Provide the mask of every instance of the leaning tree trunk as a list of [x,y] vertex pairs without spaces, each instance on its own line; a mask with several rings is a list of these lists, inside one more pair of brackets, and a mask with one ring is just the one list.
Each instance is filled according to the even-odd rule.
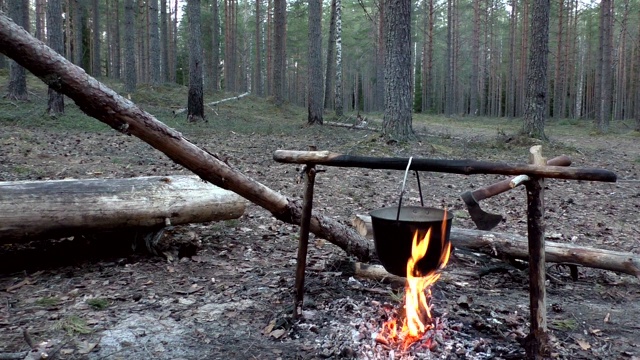
[[[0,51],[15,60],[49,85],[73,99],[84,112],[123,133],[136,136],[162,152],[175,162],[182,165],[204,179],[222,188],[230,190],[268,210],[277,218],[288,223],[299,224],[303,206],[297,201],[291,200],[234,169],[208,152],[199,148],[184,137],[106,86],[88,75],[80,68],[74,65],[33,37],[14,23],[4,14],[0,12]],[[373,256],[373,249],[370,243],[360,236],[351,228],[325,216],[314,214],[311,219],[310,230],[319,237],[324,238],[365,262]]]
[[[49,0],[47,6],[47,40],[51,48],[60,54],[64,54],[64,47],[62,21],[62,13],[61,0]],[[48,92],[48,104],[47,113],[51,116],[53,116],[64,113],[64,98],[63,94],[57,92],[53,88],[49,87]]]

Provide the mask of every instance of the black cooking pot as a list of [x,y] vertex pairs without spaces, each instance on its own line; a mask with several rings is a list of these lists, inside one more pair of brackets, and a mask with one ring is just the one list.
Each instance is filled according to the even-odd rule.
[[[413,276],[423,276],[428,273],[439,269],[441,265],[441,256],[450,243],[449,237],[453,215],[447,211],[445,220],[445,211],[440,209],[414,206],[400,207],[399,213],[397,207],[390,207],[378,209],[370,212],[372,224],[375,247],[379,260],[388,272],[395,275],[405,277],[407,273],[407,263],[411,256],[411,251],[414,232],[418,231],[420,241],[431,228],[430,240],[426,255],[416,263]],[[442,227],[444,221],[446,221],[444,233]]]

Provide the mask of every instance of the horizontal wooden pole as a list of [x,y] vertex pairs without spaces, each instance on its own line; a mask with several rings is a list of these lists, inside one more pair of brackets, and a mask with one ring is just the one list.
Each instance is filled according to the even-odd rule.
[[[526,164],[510,164],[471,160],[454,160],[419,158],[412,158],[410,170],[451,173],[469,175],[475,174],[526,175],[548,178],[610,182],[615,182],[617,178],[616,174],[609,170],[590,168],[570,168],[559,166],[538,166]],[[325,151],[303,151],[275,150],[273,160],[283,163],[314,164],[320,165],[344,167],[356,167],[376,169],[406,170],[409,158],[392,157],[388,158],[346,155]]]

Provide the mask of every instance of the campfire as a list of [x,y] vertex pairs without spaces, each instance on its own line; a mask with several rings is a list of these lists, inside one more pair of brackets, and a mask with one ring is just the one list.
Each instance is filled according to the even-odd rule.
[[[440,320],[432,316],[431,287],[440,277],[440,271],[447,265],[451,250],[451,243],[446,240],[447,214],[445,210],[440,239],[431,239],[432,227],[422,237],[418,230],[414,231],[411,249],[411,253],[406,265],[406,281],[404,299],[404,307],[399,311],[391,311],[388,319],[383,325],[376,338],[377,342],[392,348],[399,348],[405,351],[414,344],[418,343],[423,347],[431,349],[435,346],[433,339],[435,331],[439,329]],[[426,255],[432,241],[440,241],[439,246],[442,250],[439,257],[437,269],[422,273],[417,265]]]

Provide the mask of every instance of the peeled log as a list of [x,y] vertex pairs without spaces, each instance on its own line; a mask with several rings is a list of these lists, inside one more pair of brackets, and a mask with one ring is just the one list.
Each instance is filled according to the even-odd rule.
[[0,244],[38,239],[70,236],[81,233],[132,228],[160,228],[170,224],[174,225],[215,221],[239,218],[245,211],[246,201],[236,194],[205,182],[196,176],[156,176],[121,179],[98,179],[0,182]]
[[[624,273],[640,277],[640,256],[636,254],[606,250],[570,244],[545,241],[545,252],[546,262],[575,264],[587,267],[596,268]],[[527,237],[512,234],[456,228],[451,228],[450,238],[452,246],[476,250],[500,258],[505,256],[516,259],[529,260]],[[368,238],[373,238],[370,215],[357,215],[351,222],[359,234]]]

